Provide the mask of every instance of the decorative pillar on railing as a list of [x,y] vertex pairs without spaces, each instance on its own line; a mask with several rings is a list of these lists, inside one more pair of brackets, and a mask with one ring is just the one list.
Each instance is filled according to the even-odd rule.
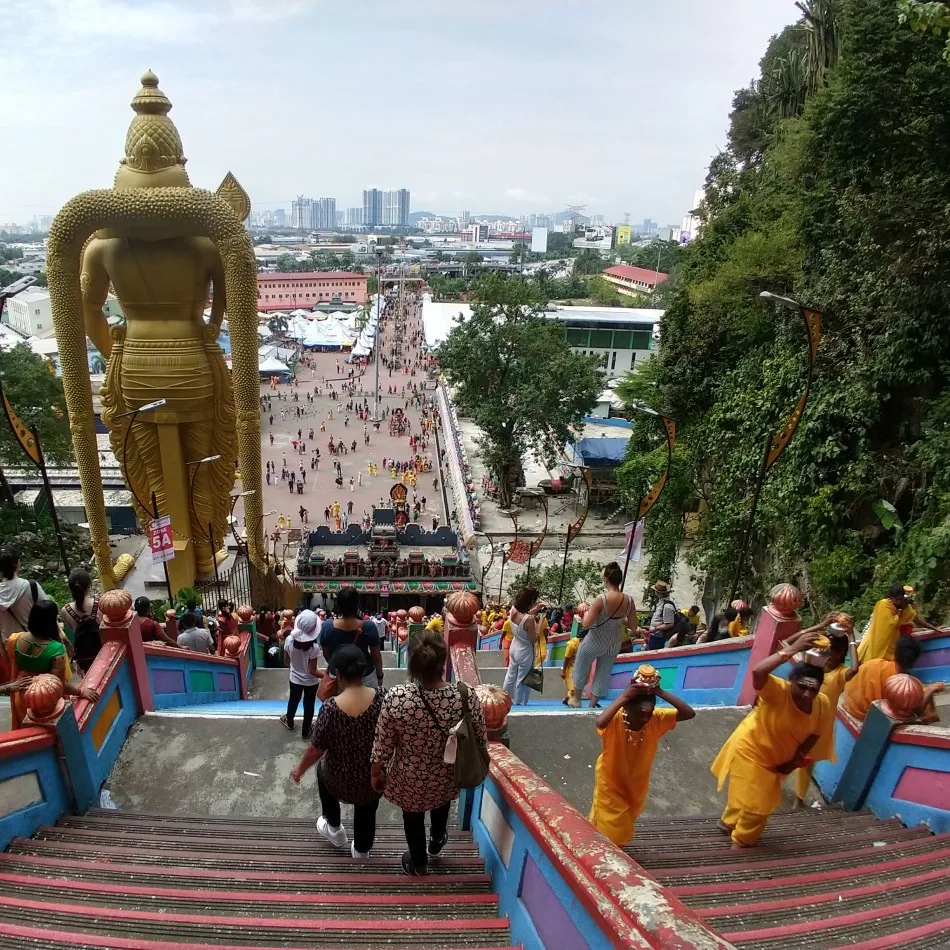
[[802,621],[797,612],[803,601],[803,597],[799,589],[790,583],[775,585],[770,592],[770,603],[762,609],[756,629],[744,679],[738,698],[738,705],[749,705],[754,701],[756,693],[752,683],[752,669],[761,661],[776,652],[780,640],[786,640],[801,629]]
[[911,674],[897,674],[885,679],[882,699],[871,704],[849,757],[834,787],[828,795],[830,801],[849,810],[857,810],[864,807],[866,797],[879,770],[896,726],[918,721],[917,713],[923,701],[924,691],[922,683]]
[[35,676],[24,692],[24,704],[27,710],[23,720],[23,727],[40,726],[55,729],[56,724],[66,708],[64,697],[64,684],[57,675],[47,673]]
[[446,670],[446,679],[450,681],[453,677],[473,687],[479,684],[480,678],[474,655],[478,642],[478,630],[476,618],[479,607],[479,599],[475,594],[465,591],[456,591],[446,597],[444,611],[444,636],[448,651]]
[[132,609],[133,599],[129,592],[120,588],[115,588],[102,594],[99,601],[101,616],[100,635],[102,643],[115,642],[124,644],[127,648],[127,656],[130,664],[138,714],[154,711],[154,705],[141,633],[141,621]]

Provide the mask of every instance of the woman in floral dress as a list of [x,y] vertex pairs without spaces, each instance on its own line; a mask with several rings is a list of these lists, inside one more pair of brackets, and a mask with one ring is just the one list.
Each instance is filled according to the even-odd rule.
[[[440,854],[447,841],[447,822],[452,803],[459,793],[454,765],[443,762],[448,733],[463,717],[462,699],[458,690],[443,679],[447,650],[442,634],[424,629],[410,638],[408,670],[411,682],[386,692],[378,723],[372,754],[372,780],[374,789],[402,810],[408,849],[402,856],[402,869],[410,876],[427,875],[428,857]],[[483,713],[474,691],[469,691],[469,708],[476,741],[484,747],[487,742]],[[430,812],[429,840],[426,844],[425,812]]]

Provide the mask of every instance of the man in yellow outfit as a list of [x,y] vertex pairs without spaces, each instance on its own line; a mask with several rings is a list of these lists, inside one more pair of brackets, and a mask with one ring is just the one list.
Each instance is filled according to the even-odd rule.
[[858,647],[858,658],[862,663],[875,659],[893,660],[895,643],[902,633],[910,633],[915,623],[934,631],[939,629],[916,612],[913,602],[914,588],[895,584],[888,591],[887,597],[880,600],[875,605],[869,627]]
[[[843,705],[846,711],[859,720],[864,720],[872,703],[883,698],[885,680],[899,673],[909,673],[921,652],[920,644],[915,638],[908,636],[899,636],[892,659],[877,658],[862,664],[856,675],[845,685]],[[922,711],[934,694],[943,690],[943,683],[936,683],[924,688],[924,698],[918,710]]]
[[828,757],[831,746],[834,712],[827,697],[820,693],[824,674],[820,667],[804,663],[793,666],[788,682],[772,675],[773,671],[793,657],[796,652],[807,650],[820,635],[811,629],[796,636],[781,651],[763,660],[752,669],[752,681],[758,697],[756,706],[737,727],[723,746],[711,767],[721,789],[729,777],[728,799],[719,823],[720,830],[731,836],[734,850],[755,845],[764,831],[770,814],[781,804],[783,779],[797,768]]
[[[628,686],[597,718],[596,724],[604,748],[596,763],[594,794],[589,819],[602,833],[619,846],[625,845],[634,834],[636,821],[646,804],[652,767],[660,738],[675,727],[678,722],[694,718],[696,712],[687,703],[657,686],[644,685],[635,678]],[[673,707],[655,709],[657,696]]]

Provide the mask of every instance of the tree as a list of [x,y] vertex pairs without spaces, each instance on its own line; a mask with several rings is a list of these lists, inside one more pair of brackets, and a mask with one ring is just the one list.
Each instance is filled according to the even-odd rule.
[[574,273],[580,275],[592,275],[601,273],[607,265],[607,262],[598,251],[587,248],[588,249],[582,249],[575,259],[574,264]]
[[[54,465],[67,465],[73,462],[73,451],[61,380],[51,372],[50,365],[44,358],[37,355],[25,344],[20,344],[7,351],[0,351],[0,376],[3,382],[3,388],[15,412],[28,428],[37,427],[46,461]],[[0,463],[10,467],[32,467],[32,462],[26,457],[5,419],[0,423]]]
[[[726,594],[749,511],[749,496],[766,436],[782,427],[805,385],[805,339],[798,316],[759,302],[761,290],[793,295],[824,312],[823,333],[806,412],[790,445],[765,482],[740,591],[745,598],[762,598],[773,582],[791,580],[801,586],[811,612],[844,608],[863,620],[874,600],[893,582],[913,583],[928,616],[950,614],[950,472],[944,463],[950,448],[950,338],[942,328],[950,308],[950,287],[939,277],[950,269],[950,238],[920,224],[950,204],[950,73],[942,59],[945,37],[911,30],[897,20],[893,0],[842,0],[835,4],[803,3],[809,13],[836,16],[824,25],[825,77],[807,84],[803,109],[783,118],[758,109],[777,60],[814,43],[806,20],[772,40],[753,88],[735,99],[729,148],[710,165],[702,234],[681,252],[664,317],[659,350],[652,363],[619,391],[678,419],[678,444],[668,490],[650,515],[646,540],[651,576],[661,576],[689,521],[688,560],[710,589]],[[618,482],[655,472],[664,454],[660,430],[637,423]],[[762,125],[753,130],[736,119],[754,114]]]
[[461,259],[465,264],[475,265],[483,263],[485,257],[475,250],[471,250],[462,255]]
[[48,287],[48,283],[46,271],[44,270],[33,275],[35,280],[34,286],[39,287]]
[[375,274],[367,275],[367,294],[377,294],[379,286],[378,278]]
[[943,58],[950,62],[950,5],[943,2],[930,2],[930,0],[898,0],[899,22],[909,25],[915,32],[929,32],[936,36],[948,38],[942,52]]
[[599,358],[574,354],[565,341],[563,327],[540,316],[548,302],[534,283],[494,275],[472,286],[472,317],[458,320],[436,352],[445,376],[455,388],[455,403],[460,413],[470,417],[481,430],[480,447],[486,465],[499,481],[501,506],[510,505],[512,490],[522,473],[522,459],[529,453],[552,469],[565,443],[573,438],[572,430],[594,406],[603,386],[603,373]]
[[620,245],[616,250],[617,254],[624,263],[670,274],[674,271],[682,256],[683,248],[675,241],[666,241],[657,239],[643,246],[627,245]]
[[561,579],[562,567],[560,563],[541,567],[533,567],[529,576],[527,571],[520,572],[508,586],[507,591],[509,598],[513,598],[518,592],[529,583],[538,590],[541,599],[552,605],[558,603],[558,596],[561,592],[561,602],[571,606],[584,601],[588,601],[601,591],[603,586],[603,568],[607,561],[601,563],[591,559],[571,559],[567,561],[564,571],[563,592],[561,588]]
[[299,270],[298,262],[295,256],[288,253],[280,254],[275,263],[277,271],[282,272],[293,272]]
[[282,313],[278,313],[268,319],[268,327],[272,334],[279,337],[283,336],[287,331],[289,327],[288,317]]

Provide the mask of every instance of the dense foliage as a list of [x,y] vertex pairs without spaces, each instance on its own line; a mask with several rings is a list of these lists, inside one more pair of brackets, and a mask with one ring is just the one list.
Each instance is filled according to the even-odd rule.
[[[696,541],[687,551],[713,600],[728,594],[764,440],[787,419],[807,379],[805,333],[797,313],[759,301],[761,290],[789,294],[824,312],[824,331],[805,419],[765,484],[749,556],[742,566],[742,596],[760,597],[777,580],[796,581],[814,612],[847,606],[863,617],[884,588],[897,581],[916,584],[926,609],[938,617],[950,612],[950,386],[946,375],[950,366],[950,240],[943,225],[950,202],[950,83],[939,36],[913,32],[899,21],[893,0],[810,0],[800,21],[772,40],[755,83],[735,95],[728,148],[709,167],[702,234],[683,253],[669,287],[658,358],[625,383],[623,393],[679,420],[680,438],[669,489],[648,520],[646,543],[653,576],[667,576],[686,525],[696,523]],[[661,426],[638,425],[620,480],[631,508],[644,473],[663,469],[665,449]]]
[[521,458],[531,455],[553,468],[564,445],[573,438],[572,431],[592,408],[603,388],[603,372],[599,358],[574,354],[565,340],[563,326],[541,316],[547,301],[535,283],[494,275],[472,285],[472,317],[458,320],[436,352],[443,372],[454,389],[454,401],[460,414],[470,417],[481,430],[480,449],[487,467],[499,480],[501,505],[509,505],[511,491],[522,478]]
[[561,604],[572,605],[591,599],[603,590],[603,564],[589,558],[574,559],[570,557],[563,569],[563,587],[562,583],[562,564],[558,563],[542,567],[532,567],[529,578],[527,570],[520,572],[507,587],[508,597],[513,599],[518,592],[529,583],[539,592],[540,598],[550,605]]

